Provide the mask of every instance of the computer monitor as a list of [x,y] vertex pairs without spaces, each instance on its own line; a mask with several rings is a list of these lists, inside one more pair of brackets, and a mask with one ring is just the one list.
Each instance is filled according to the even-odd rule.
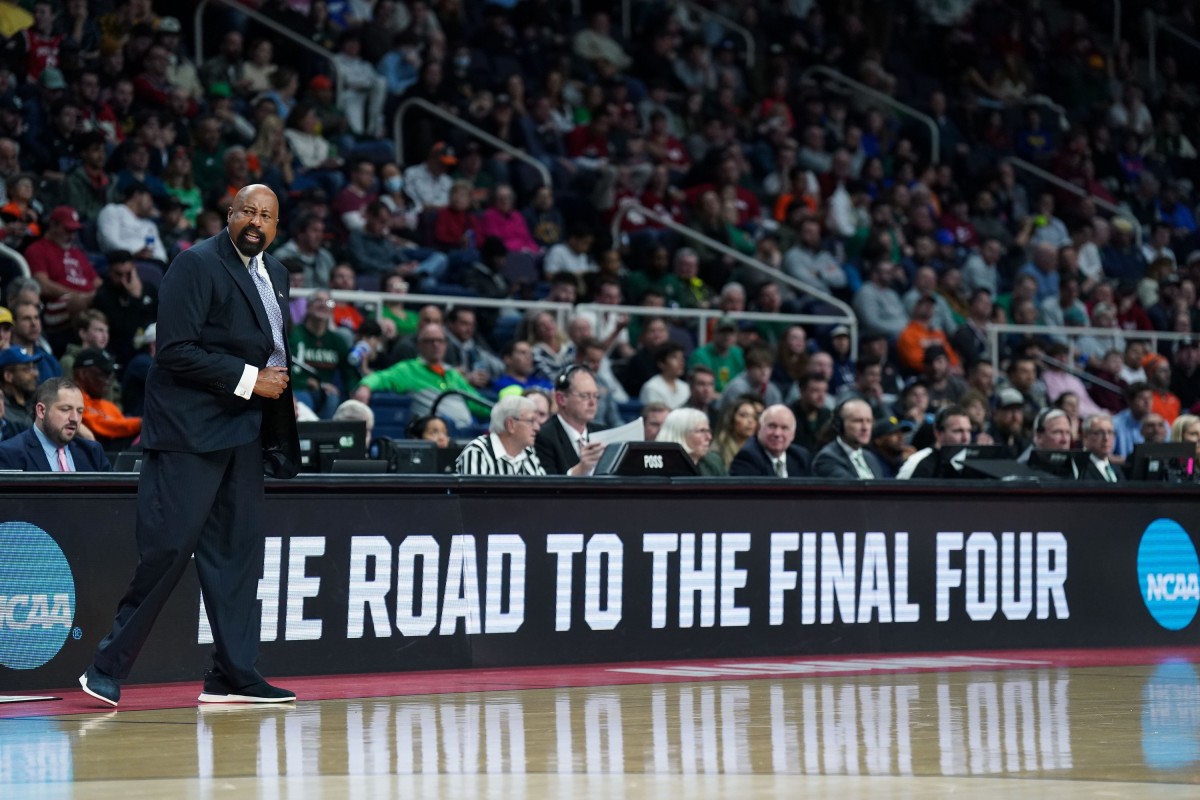
[[608,444],[594,470],[594,475],[614,475],[628,477],[650,476],[667,477],[697,476],[698,472],[693,461],[678,443],[644,442],[632,441]]
[[1090,460],[1090,453],[1085,450],[1071,450],[1033,449],[1030,454],[1028,466],[1032,469],[1062,480],[1080,480],[1085,473]]
[[1131,481],[1156,481],[1182,483],[1196,481],[1198,469],[1195,444],[1187,442],[1172,442],[1168,443],[1144,443],[1136,445],[1129,459],[1130,468],[1129,473]]
[[305,472],[329,472],[332,468],[334,459],[364,459],[366,455],[366,422],[362,420],[345,420],[343,421],[310,421],[297,423],[301,455],[301,470]]
[[981,461],[1000,461],[1008,458],[1007,447],[997,445],[964,444],[962,445],[944,445],[936,453],[938,460],[935,477],[949,479],[982,477],[963,469],[968,462]]
[[113,471],[127,473],[139,473],[144,455],[143,451],[121,451],[117,455],[113,462]]

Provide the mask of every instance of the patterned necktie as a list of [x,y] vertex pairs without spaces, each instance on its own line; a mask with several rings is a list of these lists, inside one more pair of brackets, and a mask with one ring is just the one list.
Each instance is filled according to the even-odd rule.
[[787,478],[785,462],[781,459],[774,462],[776,476],[782,478]]
[[1105,470],[1107,481],[1115,483],[1117,480],[1115,473],[1111,465],[1111,463],[1106,461],[1105,464]]
[[855,449],[851,455],[851,460],[855,467],[860,479],[871,479],[875,476],[866,462],[861,449]]
[[248,267],[270,323],[274,347],[272,352],[267,362],[267,366],[285,367],[287,363],[283,340],[283,320],[281,311],[272,286],[264,271],[259,269],[258,257],[254,256],[249,260]]
[[57,449],[57,456],[59,472],[70,472],[72,470],[66,458],[65,448],[61,447]]

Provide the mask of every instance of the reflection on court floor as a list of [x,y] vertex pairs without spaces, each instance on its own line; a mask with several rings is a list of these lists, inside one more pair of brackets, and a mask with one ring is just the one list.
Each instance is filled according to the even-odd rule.
[[596,687],[299,703],[296,708],[213,707],[56,718],[0,720],[0,787],[118,779],[415,775],[758,775],[1035,777],[1200,783],[1200,680],[1192,663],[1090,670],[1049,668],[980,673],[934,673]]

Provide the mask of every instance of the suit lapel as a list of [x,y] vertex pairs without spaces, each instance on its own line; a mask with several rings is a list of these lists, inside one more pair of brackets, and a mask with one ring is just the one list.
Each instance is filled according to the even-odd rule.
[[27,439],[26,446],[30,460],[38,466],[39,470],[47,472],[53,471],[38,437],[30,427]]
[[273,341],[269,320],[253,279],[250,275],[247,266],[243,265],[240,257],[229,236],[227,227],[218,236],[218,250],[221,258],[221,262],[243,294],[253,310],[260,329]]

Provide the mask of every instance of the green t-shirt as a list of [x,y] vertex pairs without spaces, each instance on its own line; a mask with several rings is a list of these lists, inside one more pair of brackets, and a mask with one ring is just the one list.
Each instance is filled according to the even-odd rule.
[[717,355],[711,342],[693,351],[688,362],[689,369],[696,366],[705,366],[713,370],[715,378],[716,391],[721,392],[730,381],[745,370],[744,354],[741,347],[733,344],[724,355]]
[[322,335],[316,335],[303,325],[295,325],[288,340],[293,359],[292,376],[293,385],[304,388],[313,374],[296,363],[302,362],[317,372],[319,382],[340,386],[345,394],[351,393],[358,383],[358,371],[349,363],[349,345],[344,337],[333,329],[326,330]]
[[[480,397],[478,392],[461,373],[451,367],[442,367],[444,374],[439,374],[428,364],[419,357],[399,362],[385,369],[368,375],[362,379],[361,384],[374,392],[384,391],[402,394],[413,394],[427,390],[439,392],[451,389],[461,391],[474,397]],[[467,400],[468,407],[475,419],[487,419],[490,415],[490,408]]]

